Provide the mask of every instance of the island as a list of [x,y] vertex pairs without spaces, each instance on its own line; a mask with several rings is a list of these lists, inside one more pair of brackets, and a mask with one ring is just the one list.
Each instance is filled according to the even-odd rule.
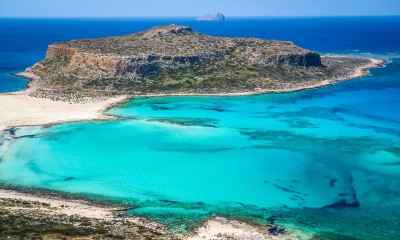
[[213,14],[208,14],[198,18],[197,20],[204,21],[224,21],[225,19],[225,18],[224,14],[220,13],[217,13]]
[[211,36],[197,32],[186,26],[170,25],[153,28],[144,32],[114,37],[76,40],[52,44],[48,47],[46,58],[26,71],[30,74],[36,76],[35,89],[30,96],[51,98],[56,100],[65,99],[79,99],[92,96],[139,95],[173,95],[196,94],[235,95],[274,92],[287,92],[323,86],[339,81],[365,75],[364,70],[376,66],[378,62],[366,58],[323,56],[316,52],[298,47],[291,42],[259,39],[255,38],[231,38]]

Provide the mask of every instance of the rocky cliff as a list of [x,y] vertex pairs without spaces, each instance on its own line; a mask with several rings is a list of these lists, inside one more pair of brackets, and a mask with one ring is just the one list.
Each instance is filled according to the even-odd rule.
[[269,88],[281,88],[286,84],[296,84],[322,80],[347,74],[354,70],[350,65],[342,66],[339,61],[334,61],[326,56],[323,61],[318,53],[298,47],[290,42],[258,39],[254,38],[227,38],[210,36],[196,32],[185,26],[170,25],[154,28],[139,33],[121,36],[93,39],[85,39],[56,43],[49,46],[45,59],[28,70],[41,78],[38,84],[38,90],[56,90],[77,92],[140,93],[227,93]]

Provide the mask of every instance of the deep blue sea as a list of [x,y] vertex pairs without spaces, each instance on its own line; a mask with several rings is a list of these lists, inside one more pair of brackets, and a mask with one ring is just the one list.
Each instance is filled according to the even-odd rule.
[[382,58],[389,61],[384,68],[370,70],[372,76],[340,83],[329,87],[292,93],[234,97],[182,97],[138,98],[109,110],[110,114],[122,116],[124,120],[105,122],[100,121],[62,124],[49,127],[33,127],[17,129],[14,138],[10,138],[11,131],[0,133],[0,183],[60,191],[137,207],[129,212],[162,222],[174,229],[186,229],[217,214],[263,222],[274,220],[283,227],[317,234],[325,239],[400,239],[400,17],[344,17],[334,18],[236,18],[221,22],[199,22],[188,18],[168,19],[0,19],[0,93],[24,89],[27,80],[10,76],[43,59],[48,44],[59,41],[91,37],[100,37],[132,33],[155,26],[173,23],[187,25],[200,32],[220,36],[251,37],[293,41],[297,45],[320,52]]

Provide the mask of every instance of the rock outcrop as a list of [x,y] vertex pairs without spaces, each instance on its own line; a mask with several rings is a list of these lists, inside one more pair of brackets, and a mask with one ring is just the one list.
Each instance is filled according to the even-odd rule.
[[341,75],[337,68],[330,68],[332,62],[326,57],[324,65],[318,53],[298,47],[291,42],[268,40],[253,38],[228,38],[211,36],[199,33],[186,26],[168,25],[169,26],[156,27],[140,33],[114,37],[76,40],[56,43],[49,46],[45,59],[28,70],[41,77],[38,90],[64,90],[84,92],[134,93],[185,92],[223,92],[252,91],[258,88],[277,88],[288,82],[295,83],[325,79]]

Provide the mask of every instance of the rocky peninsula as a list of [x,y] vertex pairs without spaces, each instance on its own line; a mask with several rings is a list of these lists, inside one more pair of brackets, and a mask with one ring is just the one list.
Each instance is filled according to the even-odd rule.
[[122,36],[92,39],[74,40],[52,44],[48,47],[46,58],[26,71],[39,79],[35,84],[35,90],[30,95],[55,99],[69,99],[77,97],[128,95],[178,95],[195,94],[235,95],[273,92],[288,92],[327,85],[340,81],[366,75],[366,69],[379,66],[381,62],[365,58],[325,56],[313,51],[301,48],[291,42],[259,39],[255,38],[231,38],[210,36],[197,32],[186,26],[168,25],[150,29],[142,32]]

